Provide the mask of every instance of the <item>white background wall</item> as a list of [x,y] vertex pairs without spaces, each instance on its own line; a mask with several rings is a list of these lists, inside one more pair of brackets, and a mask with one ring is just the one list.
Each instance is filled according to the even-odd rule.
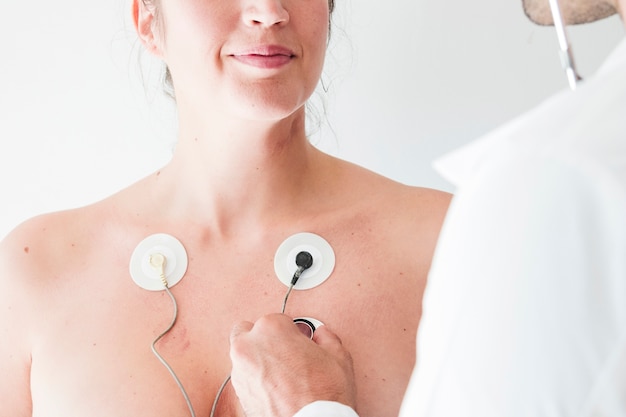
[[[527,22],[521,10],[521,0],[485,0],[470,2],[463,0],[338,0],[330,56],[324,78],[331,91],[324,94],[328,115],[312,140],[324,149],[405,183],[452,190],[430,167],[432,159],[484,133],[566,86],[556,53],[556,42],[552,28],[539,27]],[[0,22],[0,237],[23,220],[39,213],[82,205],[100,199],[144,176],[167,161],[175,134],[174,110],[160,92],[159,66],[142,56],[129,21],[129,0],[83,1],[14,0],[4,4]],[[571,36],[581,74],[590,75],[625,33],[617,16],[602,22],[573,29]]]

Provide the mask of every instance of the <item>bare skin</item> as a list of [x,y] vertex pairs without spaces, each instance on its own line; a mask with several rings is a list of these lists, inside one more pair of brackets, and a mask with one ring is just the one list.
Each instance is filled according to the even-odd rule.
[[[310,164],[297,183],[308,190],[293,198],[278,179],[273,187],[263,187],[253,181],[235,192],[243,204],[225,213],[218,230],[213,216],[204,215],[202,210],[212,198],[197,195],[198,181],[187,181],[179,160],[193,161],[198,155],[181,154],[170,166],[114,196],[90,207],[38,217],[17,228],[2,244],[1,258],[0,329],[3,339],[0,349],[0,414],[15,416],[189,416],[184,400],[168,373],[150,352],[150,343],[168,324],[173,312],[169,298],[162,292],[150,292],[137,287],[128,274],[129,257],[138,242],[153,232],[169,233],[182,240],[190,256],[190,266],[185,278],[172,289],[181,307],[177,327],[157,346],[183,380],[198,415],[207,416],[219,385],[230,372],[229,333],[234,324],[242,320],[253,321],[266,314],[279,311],[286,288],[274,277],[273,253],[286,236],[307,230],[325,236],[337,253],[337,266],[330,280],[316,289],[292,294],[286,313],[319,318],[338,334],[353,356],[358,392],[358,407],[363,416],[396,416],[415,359],[414,345],[423,289],[434,246],[449,198],[445,193],[399,185],[355,166],[324,155],[306,144]],[[230,386],[220,401],[219,415],[243,415]]]

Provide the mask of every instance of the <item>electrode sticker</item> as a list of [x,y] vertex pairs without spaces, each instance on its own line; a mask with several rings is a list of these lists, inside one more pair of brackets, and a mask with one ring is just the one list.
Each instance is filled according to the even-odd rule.
[[297,254],[303,251],[308,252],[313,256],[313,262],[310,268],[303,271],[298,281],[294,287],[295,290],[306,290],[318,286],[328,279],[334,269],[335,263],[335,255],[333,250],[329,243],[320,236],[312,233],[304,232],[289,236],[279,247],[275,255],[274,262],[275,273],[280,281],[284,284],[289,287],[294,274],[297,270],[297,266],[295,261]]
[[161,254],[165,259],[165,266],[164,270],[168,285],[168,287],[172,287],[178,283],[183,277],[186,272],[188,264],[188,260],[186,252],[182,243],[172,236],[167,234],[160,233],[149,236],[139,243],[131,256],[129,268],[131,276],[134,282],[141,287],[147,290],[154,291],[160,291],[165,289],[158,270],[150,264],[150,259],[152,255]]

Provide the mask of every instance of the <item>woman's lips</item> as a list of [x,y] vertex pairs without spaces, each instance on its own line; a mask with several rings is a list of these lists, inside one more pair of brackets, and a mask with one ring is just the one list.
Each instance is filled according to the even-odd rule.
[[293,59],[295,55],[290,49],[279,46],[269,45],[256,47],[240,52],[231,55],[239,62],[258,68],[271,69],[279,68],[289,63]]

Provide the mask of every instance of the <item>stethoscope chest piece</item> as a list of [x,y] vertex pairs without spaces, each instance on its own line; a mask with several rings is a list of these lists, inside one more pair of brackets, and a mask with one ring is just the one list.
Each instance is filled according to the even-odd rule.
[[181,242],[172,236],[167,234],[160,233],[149,236],[140,242],[132,254],[129,267],[131,276],[134,282],[141,287],[147,290],[154,291],[159,291],[164,290],[164,285],[158,271],[150,263],[151,257],[155,255],[162,255],[165,259],[164,272],[169,287],[173,286],[181,280],[186,272],[188,264],[187,252]]
[[303,271],[300,278],[294,287],[295,290],[304,290],[313,288],[321,284],[328,279],[334,269],[335,263],[335,255],[333,249],[327,241],[318,235],[311,233],[305,232],[293,235],[286,239],[279,247],[275,255],[274,262],[274,266],[275,272],[279,280],[288,287],[289,287],[297,267],[295,260],[298,254],[303,251],[308,252],[312,255],[313,261],[311,267]]
[[300,331],[303,334],[312,340],[314,332],[321,326],[325,324],[315,318],[307,317],[296,317],[293,321],[296,326]]

